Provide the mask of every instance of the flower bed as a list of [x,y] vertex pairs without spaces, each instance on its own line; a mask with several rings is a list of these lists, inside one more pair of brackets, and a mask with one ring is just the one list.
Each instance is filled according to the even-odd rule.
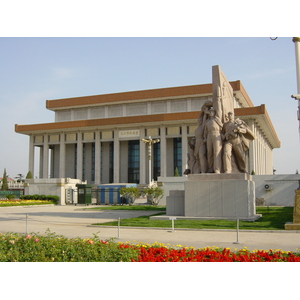
[[117,243],[112,240],[103,241],[97,237],[84,239],[78,238],[70,239],[47,232],[46,235],[23,235],[11,233],[4,234],[0,234],[0,262],[7,262],[13,261],[26,262],[111,262],[210,262],[300,262],[300,253],[296,252],[287,252],[279,250],[262,250],[250,251],[246,249],[235,251],[226,248],[208,247],[200,249],[196,249],[192,247],[183,247],[180,245],[167,247],[162,244],[156,243],[151,245],[145,244],[141,244]]
[[15,206],[32,205],[38,205],[51,204],[55,204],[55,202],[54,201],[44,200],[0,200],[0,207],[9,206]]
[[176,249],[161,247],[146,247],[148,248],[141,247],[139,250],[138,262],[300,262],[300,253],[285,252],[280,250],[275,251],[271,250],[266,251],[264,250],[251,251],[244,249],[237,251],[233,251],[228,248],[211,248],[209,247],[201,249],[186,248]]

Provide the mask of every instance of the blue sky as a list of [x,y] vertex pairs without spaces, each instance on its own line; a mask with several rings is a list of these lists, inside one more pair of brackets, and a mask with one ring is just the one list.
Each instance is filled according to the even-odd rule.
[[143,38],[137,37],[54,38],[50,37],[0,37],[0,78],[1,82],[0,99],[2,113],[1,120],[2,129],[0,135],[1,139],[0,172],[5,168],[11,177],[15,177],[19,173],[26,174],[28,170],[28,137],[14,132],[14,125],[54,122],[54,113],[45,108],[45,100],[90,95],[198,84],[211,83],[212,65],[219,65],[229,81],[240,80],[255,106],[266,104],[267,110],[281,142],[281,149],[274,149],[274,168],[277,174],[293,174],[300,169],[299,154],[299,139],[297,113],[297,101],[291,98],[291,94],[297,94],[295,54],[294,44],[291,37],[280,37],[274,41],[267,37],[236,37],[228,38],[184,37],[180,38],[148,37]]

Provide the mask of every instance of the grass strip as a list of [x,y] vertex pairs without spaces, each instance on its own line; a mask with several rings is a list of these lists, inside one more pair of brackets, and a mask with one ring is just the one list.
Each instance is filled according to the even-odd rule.
[[101,205],[103,206],[98,206],[90,208],[84,208],[84,210],[129,210],[150,211],[166,211],[166,206],[160,206],[142,205]]
[[[284,230],[284,224],[287,222],[292,222],[293,218],[293,207],[257,207],[256,212],[258,214],[262,214],[262,217],[255,221],[239,221],[239,229],[244,230]],[[224,220],[175,220],[174,224],[175,228],[198,229],[236,229],[236,221]],[[123,219],[121,221],[121,226],[140,227],[150,227],[171,228],[171,220],[150,220],[148,216],[140,216],[142,217]],[[110,222],[92,224],[95,225],[118,226],[118,221],[112,221]],[[159,213],[162,215],[163,213]]]
[[39,205],[45,205],[54,204],[58,204],[52,201],[36,200],[15,200],[11,201],[1,200],[0,203],[0,207],[4,207],[19,206]]

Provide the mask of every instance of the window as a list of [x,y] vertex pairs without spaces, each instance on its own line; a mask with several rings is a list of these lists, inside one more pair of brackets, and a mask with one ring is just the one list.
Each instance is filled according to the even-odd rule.
[[160,176],[160,170],[161,172],[160,165],[160,143],[155,143],[153,146],[153,178],[156,182],[157,181],[157,177]]
[[174,162],[174,174],[175,174],[176,167],[177,168],[180,175],[182,174],[182,142],[181,138],[174,138],[173,140],[173,144]]
[[113,183],[114,179],[114,171],[113,173],[114,167],[114,142],[110,142],[109,145],[109,183]]
[[132,141],[128,141],[128,182],[133,183],[139,183],[140,177],[140,167],[139,169],[140,163],[140,151],[139,140],[134,140]]
[[85,145],[87,144],[83,143],[82,146],[82,155],[83,153],[82,160],[82,180],[85,181],[85,169],[86,153],[86,149]]
[[92,162],[91,160],[92,165],[91,168],[92,172],[91,177],[91,181],[94,182],[95,180],[95,144],[93,141],[92,146]]

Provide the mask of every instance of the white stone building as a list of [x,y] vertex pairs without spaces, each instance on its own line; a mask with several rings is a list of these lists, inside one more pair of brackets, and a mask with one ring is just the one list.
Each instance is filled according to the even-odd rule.
[[[125,182],[145,184],[149,182],[148,158],[147,145],[140,140],[144,138],[159,138],[160,142],[153,145],[152,156],[152,170],[153,178],[174,176],[176,167],[181,175],[186,167],[188,147],[188,139],[194,136],[199,112],[204,102],[212,98],[212,84],[200,84],[196,85],[109,94],[53,100],[46,100],[46,108],[55,112],[55,121],[51,123],[24,125],[15,124],[15,132],[29,136],[29,169],[34,177],[45,178],[72,178],[86,181],[93,184],[116,183]],[[247,154],[248,158],[247,162],[249,174],[253,171],[257,175],[273,175],[273,162],[272,149],[280,147],[280,143],[266,109],[265,105],[254,106],[240,81],[230,82],[234,92],[234,114],[248,124],[255,135],[256,139],[251,143]],[[35,148],[40,148],[39,161],[39,174],[34,174]]]

